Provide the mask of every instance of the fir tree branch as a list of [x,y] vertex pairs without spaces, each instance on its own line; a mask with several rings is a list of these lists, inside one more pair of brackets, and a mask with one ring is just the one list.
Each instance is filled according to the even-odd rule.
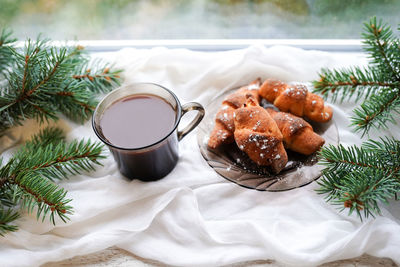
[[[7,72],[6,78],[9,84],[0,92],[0,133],[14,125],[18,125],[28,118],[33,118],[40,121],[57,119],[59,112],[74,120],[81,122],[87,119],[92,113],[96,104],[94,94],[108,91],[120,84],[119,70],[111,69],[109,64],[99,61],[92,61],[83,51],[83,47],[69,48],[58,48],[50,46],[48,40],[40,40],[36,42],[28,41],[23,53],[12,50],[16,59],[12,71]],[[82,69],[86,69],[90,66],[93,71],[82,73]]]
[[[50,144],[56,144],[60,142],[65,140],[65,135],[63,131],[59,128],[55,127],[47,127],[43,129],[42,129],[39,133],[32,136],[31,140],[25,143],[24,148],[27,149],[34,150],[39,148],[43,146],[46,146]],[[20,149],[21,152],[25,149]]]
[[45,178],[33,172],[28,172],[24,173],[20,173],[12,179],[14,184],[15,184],[22,190],[21,202],[21,206],[31,214],[36,206],[37,208],[37,218],[42,217],[42,222],[50,211],[50,219],[53,224],[55,224],[55,220],[54,213],[57,213],[64,222],[68,219],[67,214],[72,214],[72,206],[67,205],[71,200],[66,198],[67,192],[63,189],[54,184]]
[[[27,119],[32,118],[42,121],[47,120],[56,120],[61,113],[74,120],[82,121],[88,118],[96,106],[95,97],[96,93],[109,91],[114,87],[120,84],[120,71],[101,61],[91,61],[89,56],[84,53],[83,47],[79,46],[73,48],[63,47],[59,48],[50,46],[48,40],[28,41],[22,51],[13,48],[12,44],[15,40],[9,38],[10,33],[3,31],[0,37],[0,74],[4,75],[7,83],[0,91],[0,136],[10,127],[21,124]],[[71,175],[94,170],[94,166],[100,164],[99,159],[103,158],[101,144],[88,141],[75,141],[69,144],[65,142],[63,133],[56,129],[46,129],[23,146],[15,154],[3,167],[0,162],[0,236],[9,231],[14,231],[18,228],[11,224],[18,216],[18,211],[14,210],[19,206],[31,212],[35,209],[37,217],[43,220],[49,213],[50,219],[54,224],[56,215],[64,221],[68,219],[67,215],[72,213],[72,208],[68,204],[70,200],[66,198],[67,191],[52,183],[53,180],[66,178]]]
[[325,166],[331,171],[350,172],[356,169],[365,168],[384,171],[397,175],[400,167],[400,141],[392,138],[382,138],[378,141],[370,140],[363,143],[361,147],[355,146],[345,147],[341,145],[336,146],[330,145],[322,149],[319,154],[320,156],[320,163]]
[[93,61],[89,61],[88,60],[86,64],[82,64],[77,68],[72,76],[74,79],[79,80],[85,82],[86,86],[91,92],[98,93],[104,93],[109,91],[109,86],[116,86],[120,84],[120,75],[122,71],[118,69],[114,69],[111,65],[101,60],[95,60]]
[[369,23],[365,23],[364,44],[364,50],[370,55],[371,63],[367,68],[363,69],[357,67],[343,70],[322,70],[319,81],[314,81],[314,92],[322,94],[326,99],[330,99],[334,102],[338,100],[343,101],[355,97],[356,102],[363,98],[361,106],[353,111],[352,124],[355,130],[361,132],[364,136],[372,127],[378,129],[387,127],[388,122],[395,123],[394,113],[400,113],[400,41],[396,38],[388,25],[373,17]]
[[388,122],[395,124],[394,113],[400,114],[400,94],[399,89],[391,89],[393,90],[377,95],[373,95],[357,108],[353,110],[354,114],[351,119],[353,127],[357,131],[362,131],[362,135],[365,135],[370,129],[372,127],[379,129],[381,128],[386,129]]
[[93,171],[94,167],[93,164],[99,165],[98,159],[103,158],[102,153],[102,145],[98,143],[94,143],[82,141],[78,142],[75,141],[70,144],[61,143],[55,146],[51,144],[46,146],[44,149],[40,149],[36,151],[28,151],[27,156],[31,159],[20,159],[18,169],[20,169],[24,172],[33,171],[51,180],[65,178],[69,175],[73,175],[81,173],[83,171]]
[[363,35],[365,47],[364,46],[365,51],[369,53],[370,57],[372,60],[372,64],[376,65],[382,72],[386,74],[386,78],[392,80],[400,81],[399,64],[397,60],[400,52],[399,43],[398,39],[396,39],[389,25],[383,24],[382,20],[378,20],[374,16],[369,22],[364,24],[365,28]]
[[102,154],[103,146],[97,142],[92,143],[90,140],[86,141],[83,140],[79,142],[75,141],[69,144],[64,142],[61,130],[57,128],[46,128],[23,146],[15,155],[14,158],[19,163],[14,163],[14,168],[20,172],[36,172],[50,180],[66,178],[69,175],[79,174],[83,171],[94,171],[94,165],[100,165],[99,159],[105,158]]
[[0,181],[2,181],[0,188],[0,208],[8,206],[13,207],[18,203],[31,214],[35,209],[37,218],[42,218],[42,222],[49,215],[51,221],[54,225],[56,215],[64,221],[68,220],[68,214],[72,214],[72,207],[67,204],[71,201],[65,197],[68,192],[52,183],[56,179],[61,179],[87,171],[94,170],[94,165],[100,165],[99,159],[104,158],[102,154],[103,145],[99,143],[93,143],[89,141],[74,141],[68,145],[64,140],[65,136],[61,130],[57,128],[46,128],[36,135],[16,152],[11,160],[7,164],[0,168]]
[[360,218],[380,214],[379,203],[387,203],[387,201],[395,196],[396,192],[400,191],[400,149],[400,141],[387,138],[379,141],[369,141],[363,144],[362,147],[353,146],[346,148],[340,145],[336,147],[330,146],[323,148],[320,154],[322,164],[327,167],[323,170],[323,178],[318,182],[321,187],[316,191],[321,194],[325,194],[327,201],[341,206],[341,210],[349,207],[349,213],[357,212]]
[[[7,128],[13,125],[18,124],[28,118],[35,118],[39,120],[56,119],[56,110],[54,110],[54,105],[47,94],[47,92],[52,91],[60,85],[68,71],[68,65],[62,63],[66,56],[66,49],[61,49],[58,51],[54,48],[47,49],[45,41],[39,41],[33,44],[30,40],[25,47],[25,55],[16,54],[16,57],[20,59],[13,71],[8,74],[7,78],[9,85],[0,97],[0,110],[1,114],[4,119],[1,123],[2,128]],[[26,82],[22,84],[24,77]],[[27,75],[23,74],[28,71]]]
[[320,76],[320,80],[313,81],[314,88],[314,92],[321,94],[325,99],[329,99],[334,102],[342,102],[355,96],[355,103],[362,99],[366,99],[370,96],[379,92],[384,93],[392,88],[400,87],[400,81],[395,81],[385,80],[381,74],[379,69],[370,68],[364,69],[357,67],[339,70],[331,70],[322,69]]
[[87,119],[91,115],[95,108],[97,103],[93,96],[92,92],[88,91],[86,84],[83,82],[74,80],[68,85],[66,85],[63,91],[54,92],[53,98],[57,106],[57,110],[65,115],[69,118],[75,121],[82,122]]
[[[378,204],[382,202],[387,203],[388,199],[393,198],[395,194],[400,188],[398,180],[393,174],[388,174],[381,170],[365,169],[357,170],[338,176],[333,173],[325,173],[324,176],[325,179],[320,183],[321,187],[319,190],[320,193],[333,193],[335,197],[331,197],[329,201],[336,205],[340,205],[342,210],[349,208],[349,215],[356,211],[360,218],[377,215],[380,215],[380,209]],[[335,180],[335,192],[332,192],[332,185],[327,182]]]
[[385,170],[387,162],[376,156],[374,152],[364,148],[360,148],[356,146],[352,146],[347,148],[341,145],[336,146],[330,145],[321,150],[320,154],[321,158],[320,163],[325,166],[329,167],[330,171],[335,171],[339,169],[341,171],[351,171],[357,168],[368,168],[380,170]]
[[371,140],[368,141],[364,143],[362,147],[367,150],[372,151],[381,158],[386,158],[388,161],[400,163],[400,141],[392,138],[380,138],[379,141]]

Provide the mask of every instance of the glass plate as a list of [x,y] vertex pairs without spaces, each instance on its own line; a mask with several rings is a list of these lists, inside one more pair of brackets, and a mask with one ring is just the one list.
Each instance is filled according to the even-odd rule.
[[[215,121],[215,116],[222,102],[227,95],[239,88],[235,88],[226,91],[214,98],[206,108],[206,115],[199,126],[197,134],[197,140],[202,155],[208,164],[220,175],[230,181],[247,188],[263,191],[285,191],[301,187],[310,183],[320,177],[323,167],[317,163],[318,161],[316,153],[306,156],[287,150],[288,158],[288,162],[285,168],[277,175],[270,173],[269,168],[260,166],[251,161],[246,154],[239,149],[235,144],[225,145],[217,149],[210,149],[207,145],[210,134],[214,126]],[[338,131],[333,119],[327,123],[317,123],[308,121],[312,126],[315,132],[325,139],[325,145],[330,144],[336,145],[339,142]],[[260,102],[263,107],[274,107],[264,99]]]

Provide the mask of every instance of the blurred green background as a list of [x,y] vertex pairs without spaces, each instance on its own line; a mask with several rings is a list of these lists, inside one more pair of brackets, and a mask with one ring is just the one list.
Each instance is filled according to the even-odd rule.
[[55,0],[0,0],[0,28],[7,27],[13,30],[15,36],[23,39],[27,37],[35,38],[39,33],[44,33],[48,37],[61,40],[72,39],[164,39],[257,38],[359,38],[362,31],[362,23],[375,15],[397,28],[400,18],[400,0],[192,0],[122,0],[118,1],[108,0],[71,0],[67,1]]

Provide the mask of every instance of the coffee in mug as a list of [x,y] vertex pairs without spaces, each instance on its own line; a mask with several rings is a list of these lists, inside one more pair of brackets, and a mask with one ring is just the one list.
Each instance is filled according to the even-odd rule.
[[[96,134],[110,149],[122,174],[130,179],[138,179],[144,181],[152,181],[160,179],[169,173],[176,166],[178,159],[178,141],[198,125],[204,115],[204,109],[200,104],[193,102],[188,103],[182,106],[176,96],[169,90],[159,85],[147,83],[129,85],[116,90],[107,95],[98,105],[93,116],[93,127]],[[197,110],[199,114],[181,131],[176,130],[183,114],[192,110]]]
[[170,133],[174,126],[176,119],[175,111],[170,104],[158,96],[150,95],[135,95],[123,98],[117,101],[105,110],[100,120],[100,126],[102,133],[107,140],[114,145],[127,148],[135,148],[144,147],[155,143]]

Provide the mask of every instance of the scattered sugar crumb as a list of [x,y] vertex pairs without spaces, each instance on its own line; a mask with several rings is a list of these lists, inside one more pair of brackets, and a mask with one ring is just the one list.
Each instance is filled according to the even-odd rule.
[[248,86],[248,90],[252,90],[259,89],[259,86],[256,84],[252,84]]

